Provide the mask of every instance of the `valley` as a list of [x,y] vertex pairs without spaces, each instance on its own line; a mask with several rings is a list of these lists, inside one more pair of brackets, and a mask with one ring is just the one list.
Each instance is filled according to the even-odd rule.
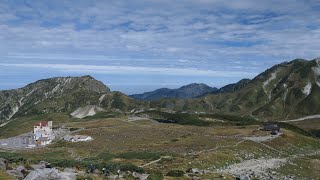
[[[128,96],[120,92],[112,91],[101,82],[90,76],[51,78],[37,81],[19,89],[0,91],[0,143],[0,164],[3,164],[0,178],[20,178],[33,179],[37,176],[45,177],[50,173],[61,179],[147,179],[151,180],[170,179],[280,179],[317,179],[319,175],[320,160],[319,121],[319,86],[318,73],[319,59],[309,61],[295,60],[276,65],[251,80],[245,79],[218,89],[213,89],[202,84],[187,85],[175,90],[156,91],[142,95]],[[39,146],[26,147],[26,137],[32,139],[32,132],[35,123],[53,121],[52,129],[55,137],[52,142]],[[104,168],[110,171],[106,178],[101,171]],[[267,123],[277,129],[265,129]],[[71,138],[88,138],[88,141],[76,140]],[[90,173],[86,171],[94,166],[95,170]],[[149,95],[156,99],[147,100]]]
[[[94,164],[99,171],[105,166],[109,168],[112,174],[116,174],[117,167],[121,169],[123,179],[129,179],[133,175],[126,170],[135,171],[144,174],[149,174],[150,178],[156,174],[166,179],[191,179],[197,177],[201,179],[218,179],[222,178],[230,179],[248,176],[260,178],[266,178],[271,176],[276,179],[288,177],[306,179],[311,177],[315,178],[319,176],[317,166],[311,166],[306,162],[315,163],[320,160],[320,145],[319,140],[285,129],[281,129],[282,133],[271,138],[269,131],[258,130],[262,124],[225,124],[221,125],[219,121],[215,124],[205,125],[181,125],[174,123],[161,123],[156,119],[146,117],[142,118],[124,115],[112,118],[91,117],[90,119],[76,119],[67,114],[57,113],[53,114],[26,117],[12,121],[0,129],[1,138],[14,136],[24,132],[28,132],[35,122],[41,119],[49,119],[54,121],[54,128],[63,128],[81,134],[93,137],[93,141],[73,143],[58,138],[51,144],[47,146],[30,150],[22,150],[0,151],[0,158],[9,159],[8,167],[13,168],[19,165],[28,166],[44,161],[49,162],[51,166],[61,170],[68,168],[73,168],[79,179],[83,178],[104,179],[100,173],[92,174],[85,174],[89,164]],[[170,175],[170,171],[182,172],[182,175]],[[313,174],[305,174],[306,169]],[[34,156],[34,154],[41,154],[41,156]],[[293,166],[296,170],[292,171]],[[109,178],[114,177],[110,174]]]

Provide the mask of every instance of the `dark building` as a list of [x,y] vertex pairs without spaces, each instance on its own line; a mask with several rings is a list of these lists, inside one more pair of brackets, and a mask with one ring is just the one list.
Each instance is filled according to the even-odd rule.
[[276,124],[266,123],[265,125],[264,123],[262,130],[269,131],[280,131],[280,127]]

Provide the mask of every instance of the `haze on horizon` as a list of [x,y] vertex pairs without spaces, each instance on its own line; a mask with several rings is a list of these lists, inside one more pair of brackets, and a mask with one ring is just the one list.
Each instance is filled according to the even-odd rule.
[[232,1],[216,0],[129,0],[91,1],[77,0],[66,1],[60,0],[55,1],[25,0],[2,0],[0,4],[0,90],[21,87],[36,80],[60,76],[71,76],[90,75],[103,82],[113,90],[118,90],[128,94],[140,93],[162,87],[174,88],[191,83],[205,83],[211,86],[218,87],[235,82],[243,78],[252,78],[272,65],[298,58],[311,59],[319,57],[320,42],[320,1],[312,0],[301,1],[289,0],[278,1],[274,0],[266,0],[258,1],[252,0]]

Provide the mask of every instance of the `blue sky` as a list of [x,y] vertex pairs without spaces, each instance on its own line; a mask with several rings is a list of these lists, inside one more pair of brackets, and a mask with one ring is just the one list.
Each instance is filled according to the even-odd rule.
[[161,87],[175,88],[190,83],[196,82],[218,87],[237,81],[243,78],[252,78],[274,64],[298,58],[311,59],[319,57],[320,43],[320,1],[316,0],[260,0],[142,0],[111,0],[107,1],[83,0],[0,0],[0,89],[10,89],[20,87],[39,79],[60,76],[71,76],[90,75],[103,82],[113,90],[119,90],[127,94],[138,93],[148,91]]

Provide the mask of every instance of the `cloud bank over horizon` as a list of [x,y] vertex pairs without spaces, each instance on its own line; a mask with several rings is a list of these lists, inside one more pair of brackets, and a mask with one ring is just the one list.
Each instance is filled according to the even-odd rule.
[[295,0],[274,1],[232,0],[228,1],[218,0],[135,0],[128,1],[122,0],[97,1],[77,0],[64,1],[34,0],[2,0],[0,6],[0,89],[16,88],[39,79],[57,76],[80,75],[89,74],[110,85],[112,90],[119,90],[129,94],[141,92],[164,86],[175,87],[194,82],[206,83],[212,86],[220,86],[237,81],[243,78],[251,78],[275,64],[297,58],[312,59],[319,57],[320,23],[320,1],[312,0],[301,1]]

